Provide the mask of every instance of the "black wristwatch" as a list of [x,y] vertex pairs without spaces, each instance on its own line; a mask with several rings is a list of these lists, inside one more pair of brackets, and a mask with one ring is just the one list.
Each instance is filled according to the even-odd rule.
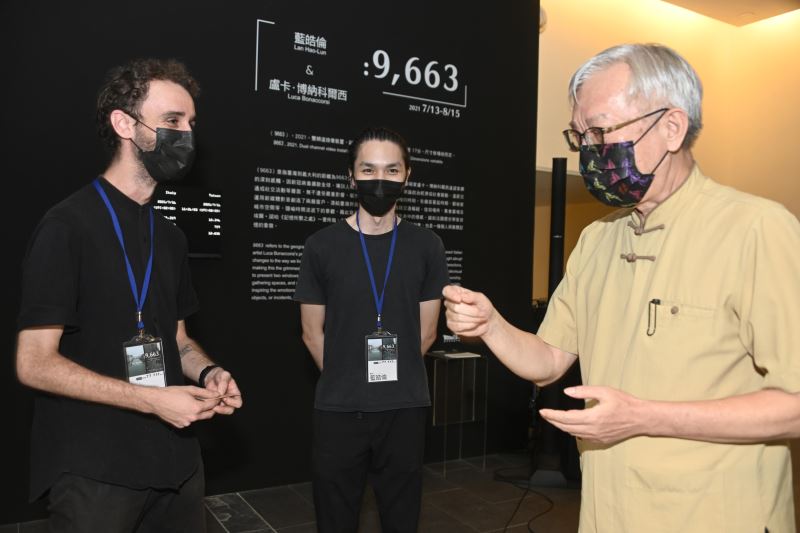
[[220,366],[216,364],[212,364],[205,367],[200,373],[198,379],[198,383],[201,388],[205,388],[205,379],[208,373],[212,370]]

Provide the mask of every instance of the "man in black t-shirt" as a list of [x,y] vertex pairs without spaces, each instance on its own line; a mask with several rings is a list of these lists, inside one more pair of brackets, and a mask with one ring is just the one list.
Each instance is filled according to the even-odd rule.
[[437,234],[396,217],[395,206],[410,174],[407,145],[399,135],[387,129],[367,129],[350,145],[350,175],[360,203],[353,215],[313,234],[306,242],[294,299],[301,303],[303,339],[321,373],[316,389],[313,446],[313,490],[319,532],[353,532],[357,531],[361,499],[368,475],[374,488],[383,532],[416,532],[420,512],[425,425],[430,402],[423,356],[435,339],[442,288],[449,282],[444,246]]
[[31,441],[31,498],[37,498],[49,491],[49,532],[205,532],[203,470],[198,443],[187,426],[218,414],[228,415],[243,404],[239,389],[229,373],[214,363],[187,334],[183,319],[197,309],[197,299],[190,282],[186,238],[177,227],[153,211],[151,199],[157,182],[181,178],[193,161],[196,82],[178,61],[138,60],[111,70],[97,98],[97,129],[113,156],[105,173],[48,211],[30,241],[24,264],[16,364],[19,381],[37,390]]

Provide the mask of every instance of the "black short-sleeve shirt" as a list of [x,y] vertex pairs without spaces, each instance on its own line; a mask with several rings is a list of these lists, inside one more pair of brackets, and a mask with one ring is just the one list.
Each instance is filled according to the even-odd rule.
[[[386,288],[382,318],[383,328],[398,336],[398,381],[367,383],[366,374],[365,336],[375,331],[377,314],[374,298],[358,233],[343,220],[312,234],[306,241],[294,299],[302,303],[325,305],[324,344],[324,365],[316,390],[315,405],[317,409],[335,411],[377,411],[430,405],[426,373],[422,357],[419,303],[440,298],[442,290],[449,280],[444,246],[440,238],[430,230],[403,220],[397,227],[396,249]],[[374,274],[378,293],[382,288],[392,236],[390,232],[380,235],[364,235]]]
[[[31,238],[23,266],[21,308],[18,319],[18,330],[55,324],[64,326],[59,348],[62,355],[85,367],[106,376],[127,379],[121,344],[136,335],[136,307],[128,278],[123,253],[107,209],[96,189],[90,183],[48,211]],[[101,481],[136,488],[176,488],[200,465],[199,445],[190,430],[177,430],[151,415],[37,392],[33,419],[31,458],[31,497],[37,497],[50,487],[60,472],[69,472]],[[167,385],[185,385],[176,340],[177,322],[197,310],[198,303],[190,281],[186,240],[180,229],[155,212],[153,245],[154,251],[152,276],[143,311],[146,332],[162,338],[165,354]],[[149,204],[141,206],[101,178],[101,183],[119,219],[135,279],[140,291],[150,245]]]

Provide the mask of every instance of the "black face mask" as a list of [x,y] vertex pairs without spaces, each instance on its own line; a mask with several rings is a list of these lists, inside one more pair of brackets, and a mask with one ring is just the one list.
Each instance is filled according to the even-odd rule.
[[178,180],[182,178],[189,172],[195,156],[195,144],[193,132],[166,128],[159,128],[155,130],[137,120],[141,124],[156,133],[156,142],[153,151],[144,151],[134,143],[139,150],[139,157],[151,177],[157,182],[162,182]]
[[405,182],[398,182],[389,180],[377,179],[371,180],[354,180],[357,193],[358,201],[370,215],[378,217],[385,215],[395,204],[402,194]]

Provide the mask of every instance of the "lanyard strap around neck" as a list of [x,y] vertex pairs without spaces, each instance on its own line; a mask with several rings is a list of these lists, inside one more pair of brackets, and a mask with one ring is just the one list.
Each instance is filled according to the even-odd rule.
[[362,249],[368,272],[377,312],[377,327],[378,331],[382,331],[382,309],[384,301],[385,291],[393,259],[397,237],[397,217],[395,216],[393,225],[392,236],[388,259],[383,286],[380,296],[378,294],[375,279],[364,236],[361,231],[357,210],[356,215],[356,221]]
[[98,178],[92,183],[100,195],[108,210],[111,217],[115,232],[122,249],[126,265],[127,272],[137,311],[136,318],[137,326],[141,334],[144,329],[144,325],[142,317],[142,311],[148,292],[152,270],[153,260],[153,255],[154,219],[152,206],[149,210],[150,234],[150,253],[145,272],[141,293],[139,294],[138,288],[130,262],[127,254],[122,231],[117,215],[111,203]]

